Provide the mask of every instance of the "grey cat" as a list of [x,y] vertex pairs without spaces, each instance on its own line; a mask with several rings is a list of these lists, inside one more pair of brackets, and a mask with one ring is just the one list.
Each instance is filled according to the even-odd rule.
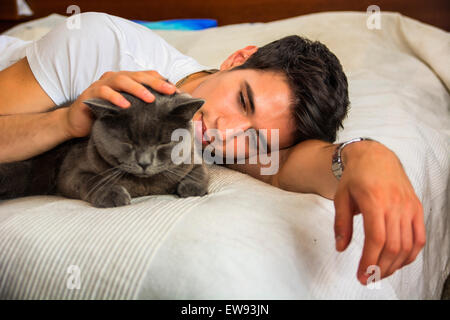
[[175,164],[171,158],[172,149],[179,141],[170,141],[173,130],[183,128],[192,132],[192,116],[203,104],[205,100],[193,98],[187,94],[162,95],[146,85],[156,98],[153,103],[147,103],[127,93],[120,92],[131,104],[129,108],[123,109],[101,99],[92,99],[85,101],[96,118],[89,137],[70,140],[40,155],[24,161],[0,164],[0,200],[31,195],[43,195],[54,194],[87,201],[96,207],[115,207],[130,204],[131,197],[159,194],[176,194],[181,197],[202,196],[207,193],[208,175],[206,167],[202,164]]

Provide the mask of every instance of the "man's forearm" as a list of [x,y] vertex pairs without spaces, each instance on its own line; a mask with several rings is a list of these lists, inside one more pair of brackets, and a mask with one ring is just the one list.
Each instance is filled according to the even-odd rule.
[[[333,154],[336,150],[337,144],[333,144],[318,140],[307,140],[288,149],[279,150],[279,171],[273,175],[260,175],[262,164],[239,164],[227,165],[227,167],[246,173],[260,180],[285,190],[290,191],[304,193],[314,193],[333,200],[338,186],[338,181],[332,172],[331,167]],[[342,152],[342,159],[345,165],[356,159],[366,150],[368,146],[377,143],[372,141],[364,141],[357,143],[348,145]]]
[[338,182],[332,173],[331,168],[331,162],[333,153],[335,149],[335,145],[318,140],[307,140],[288,149],[284,149],[277,152],[279,156],[279,171],[273,175],[261,175],[261,169],[262,165],[260,163],[254,164],[237,164],[227,165],[227,167],[246,173],[260,180],[285,190],[304,193],[314,193],[330,199],[334,197]]
[[272,184],[285,190],[304,193],[314,193],[329,199],[333,199],[337,188],[338,182],[331,170],[331,164],[332,158],[336,145],[318,140],[307,140],[291,148],[280,167],[278,174],[274,175],[271,182]]
[[67,133],[65,121],[68,108],[64,108],[45,113],[21,114],[0,116],[0,163],[19,161],[33,157],[52,148],[66,140],[70,139],[70,135]]
[[[334,199],[339,182],[334,175],[331,168],[332,160],[333,155],[338,145],[325,142],[318,140],[307,140],[291,148],[285,158],[277,175],[274,175],[271,181],[272,184],[286,190],[305,193],[314,193],[329,199]],[[347,145],[343,150],[341,155],[344,167],[354,168],[360,157],[365,154],[369,154],[380,161],[394,159],[398,160],[394,153],[376,141],[363,141]]]

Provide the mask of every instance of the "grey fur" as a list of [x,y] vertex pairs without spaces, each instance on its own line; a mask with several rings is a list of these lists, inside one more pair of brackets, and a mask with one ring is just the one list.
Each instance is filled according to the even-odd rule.
[[193,115],[205,102],[201,99],[195,99],[186,94],[162,95],[147,86],[157,99],[152,103],[147,103],[127,93],[121,92],[131,104],[130,108],[122,109],[104,100],[94,99],[86,101],[96,118],[89,137],[70,140],[45,153],[24,161],[0,164],[0,199],[5,199],[31,195],[54,194],[87,201],[97,207],[115,207],[129,204],[132,197],[160,194],[176,194],[181,197],[202,196],[207,194],[208,174],[205,166],[200,164],[183,164],[177,165],[171,161],[171,149],[179,142],[171,142],[172,131],[178,128],[185,128],[192,132],[191,121]]

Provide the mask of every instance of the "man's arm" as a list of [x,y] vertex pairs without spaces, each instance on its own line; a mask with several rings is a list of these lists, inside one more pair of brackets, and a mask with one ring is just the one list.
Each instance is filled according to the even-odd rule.
[[26,113],[33,113],[42,112],[47,110],[55,105],[36,80],[25,57],[17,62],[0,72],[0,115],[6,115]]
[[63,108],[51,112],[43,113],[17,114],[4,116],[0,116],[0,163],[19,161],[30,158],[44,152],[69,139],[70,135],[66,129],[65,123],[67,116],[68,108]]
[[46,151],[66,140],[76,137],[82,137],[89,134],[93,121],[92,116],[87,106],[82,102],[91,98],[101,98],[124,108],[129,107],[130,103],[121,95],[119,91],[127,92],[147,102],[152,102],[156,98],[141,84],[146,84],[162,93],[173,94],[176,90],[175,86],[166,82],[164,78],[157,72],[152,70],[132,72],[125,71],[104,73],[101,78],[93,83],[68,107],[62,108],[49,112],[43,112],[55,105],[39,84],[33,74],[25,57],[0,73],[0,163],[18,161],[26,159]]
[[231,165],[232,168],[242,171],[273,185],[289,191],[309,193],[315,193],[334,201],[336,214],[334,227],[336,239],[336,250],[341,251],[346,249],[352,239],[353,216],[359,213],[363,214],[365,237],[364,247],[357,274],[358,280],[365,285],[369,276],[365,273],[370,265],[380,266],[381,278],[387,277],[403,266],[412,262],[423,247],[426,240],[422,206],[399,160],[393,152],[378,142],[364,141],[346,146],[342,153],[345,169],[339,182],[331,172],[332,156],[336,146],[319,140],[307,140],[289,149],[280,151],[280,170],[274,176],[260,176],[259,165]]
[[[279,169],[277,173],[273,175],[261,175],[261,167],[265,167],[259,163],[253,164],[232,164],[227,166],[231,168],[248,174],[260,180],[285,190],[290,191],[304,193],[314,193],[332,200],[336,191],[338,183],[331,170],[331,161],[335,145],[317,140],[307,140],[293,147],[277,151],[279,155]],[[276,158],[276,155],[272,155],[272,159]]]
[[22,160],[36,155],[47,150],[68,139],[69,135],[65,128],[63,120],[68,109],[62,109],[47,113],[40,113],[54,106],[53,102],[50,98],[40,86],[34,77],[26,59],[26,57],[0,72],[0,162],[9,162]]

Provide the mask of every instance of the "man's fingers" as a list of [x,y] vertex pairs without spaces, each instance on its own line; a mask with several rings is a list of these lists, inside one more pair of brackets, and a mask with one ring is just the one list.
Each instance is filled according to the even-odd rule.
[[420,251],[424,246],[426,242],[426,233],[423,221],[423,213],[421,210],[413,219],[413,248],[409,256],[404,264],[405,265],[407,265],[414,261]]
[[394,262],[390,267],[385,274],[385,277],[392,275],[395,271],[402,267],[412,251],[413,245],[413,233],[412,228],[413,228],[411,220],[407,216],[403,216],[400,221],[401,239],[401,250]]
[[[364,222],[365,238],[363,251],[358,270],[357,277],[360,282],[366,286],[369,275],[367,273],[368,267],[372,265],[377,265],[378,260],[384,246],[386,234],[383,212],[370,212],[366,211],[364,217]],[[379,209],[373,208],[371,210],[377,210]]]
[[130,102],[127,100],[118,92],[106,85],[101,85],[95,88],[95,96],[99,98],[101,98],[110,102],[120,107],[126,108],[130,106]]
[[386,215],[385,222],[386,238],[385,243],[377,264],[380,269],[381,275],[381,279],[385,277],[388,271],[398,257],[402,249],[401,236],[400,216],[395,212],[388,212]]
[[178,91],[177,88],[157,72],[153,70],[134,72],[129,71],[113,72],[107,72],[102,75],[100,79],[102,85],[96,86],[96,96],[112,102],[120,106],[124,106],[126,99],[122,97],[123,101],[117,94],[113,94],[110,90],[103,88],[108,87],[115,91],[124,91],[148,103],[154,102],[155,97],[144,85],[144,84],[159,92],[166,94],[173,94]]
[[119,91],[123,91],[128,93],[143,100],[144,101],[149,103],[154,101],[155,98],[153,94],[140,83],[130,77],[126,74],[119,74],[110,81],[111,86],[113,90]]
[[334,227],[336,243],[336,248],[338,251],[342,251],[346,249],[351,240],[352,236],[353,228],[353,208],[351,203],[351,199],[349,193],[344,189],[341,191],[337,192],[334,198],[335,212],[336,212],[335,219]]
[[136,72],[131,74],[131,76],[135,81],[146,84],[155,90],[164,94],[171,94],[175,93],[176,89],[175,85],[171,84],[168,80],[155,71],[144,71],[142,72]]

